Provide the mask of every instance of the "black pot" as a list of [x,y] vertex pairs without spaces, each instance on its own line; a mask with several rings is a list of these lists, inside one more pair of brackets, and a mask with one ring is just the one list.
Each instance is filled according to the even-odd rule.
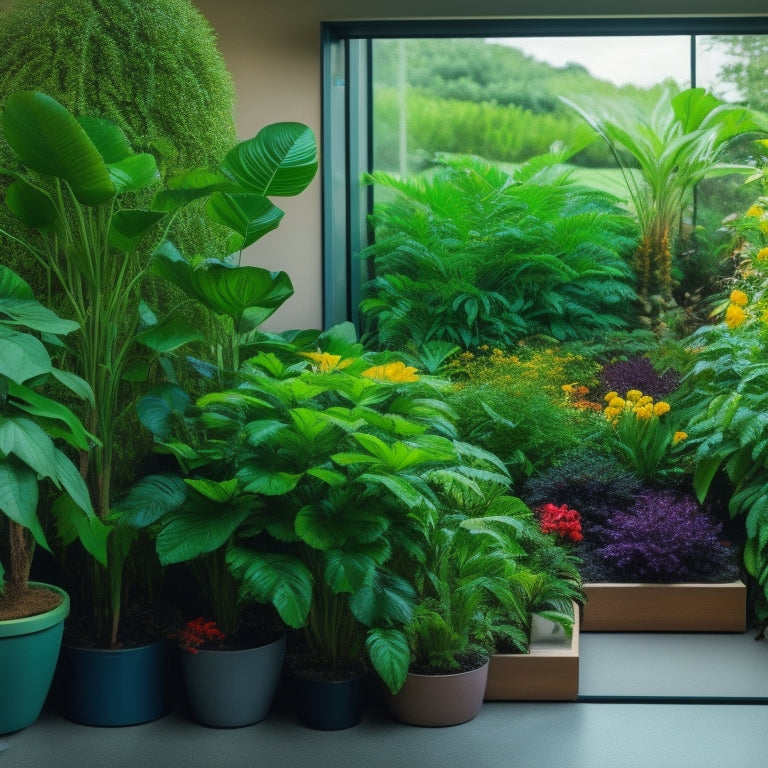
[[294,689],[299,720],[304,725],[315,730],[341,730],[353,727],[360,723],[362,716],[364,683],[366,678],[365,673],[350,679],[338,681],[315,680],[294,676]]

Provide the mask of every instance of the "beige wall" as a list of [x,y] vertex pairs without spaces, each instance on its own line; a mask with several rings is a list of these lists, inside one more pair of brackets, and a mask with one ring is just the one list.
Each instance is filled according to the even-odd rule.
[[[238,126],[242,138],[251,136],[265,123],[280,120],[298,120],[311,126],[320,138],[321,114],[321,73],[320,22],[363,19],[571,16],[576,6],[581,16],[768,15],[765,0],[623,0],[585,0],[575,5],[572,0],[398,0],[193,0],[215,28],[222,50],[235,79],[238,98]],[[321,320],[322,267],[321,244],[321,188],[319,177],[303,195],[285,204],[286,216],[279,230],[268,235],[249,252],[246,260],[273,269],[286,269],[294,282],[296,294],[271,320],[272,328],[319,327]]]

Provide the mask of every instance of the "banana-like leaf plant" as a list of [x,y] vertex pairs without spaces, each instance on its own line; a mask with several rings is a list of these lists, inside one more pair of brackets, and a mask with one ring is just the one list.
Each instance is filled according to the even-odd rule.
[[94,513],[86,485],[72,460],[56,441],[61,441],[66,449],[87,451],[95,442],[76,415],[54,395],[43,394],[43,389],[52,390],[58,385],[61,391],[92,398],[89,387],[82,379],[54,367],[47,349],[39,337],[70,334],[78,329],[74,322],[63,319],[36,301],[28,284],[8,267],[0,265],[0,512],[6,517],[9,540],[7,569],[0,561],[0,603],[5,603],[8,611],[21,610],[20,600],[27,586],[35,545],[50,550],[39,507],[39,484],[45,480],[61,493],[62,501],[54,510],[66,503],[71,510],[84,545],[101,561],[106,557],[100,522]]
[[693,202],[693,192],[698,182],[708,178],[732,174],[751,175],[755,173],[754,165],[723,162],[725,151],[739,138],[748,134],[764,135],[768,126],[747,108],[723,102],[702,88],[690,88],[674,96],[665,95],[650,109],[643,103],[628,102],[608,109],[582,107],[563,97],[563,101],[576,111],[608,145],[620,169],[641,229],[641,240],[636,253],[636,267],[640,283],[639,291],[644,298],[657,292],[666,300],[672,296],[672,258],[676,229],[684,213]]
[[[257,323],[269,316],[293,292],[287,275],[238,265],[240,251],[277,226],[283,213],[268,197],[298,194],[309,184],[317,169],[315,138],[307,127],[296,123],[275,123],[232,149],[217,170],[196,169],[163,185],[154,155],[133,152],[121,129],[104,119],[76,117],[50,96],[31,90],[10,94],[0,120],[0,128],[14,156],[0,172],[11,180],[4,199],[9,211],[27,227],[23,237],[0,230],[0,234],[19,241],[48,276],[62,305],[60,312],[79,326],[65,348],[64,365],[83,377],[95,395],[81,415],[87,428],[100,442],[80,460],[97,516],[107,527],[116,525],[112,515],[115,437],[121,421],[136,398],[136,382],[145,379],[157,358],[201,337],[199,330],[173,317],[160,320],[142,303],[142,287],[153,269],[155,251],[159,264],[172,249],[168,241],[175,214],[190,203],[204,204],[206,219],[232,232],[221,259],[200,267],[212,279],[202,281],[185,271],[184,280],[206,294],[204,305],[221,304],[227,312]],[[97,614],[109,645],[117,643],[121,573],[128,550],[122,537],[115,536],[108,568],[112,607]],[[157,189],[149,208],[132,208],[132,192]],[[171,279],[182,271],[177,263],[163,272]],[[63,526],[66,541],[77,527]]]

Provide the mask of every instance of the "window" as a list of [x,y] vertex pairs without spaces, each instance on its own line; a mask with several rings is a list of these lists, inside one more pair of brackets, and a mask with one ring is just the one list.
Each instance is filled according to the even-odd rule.
[[[378,167],[407,174],[418,169],[421,146],[404,127],[407,107],[403,86],[419,73],[406,71],[406,45],[443,43],[451,56],[461,59],[460,44],[480,40],[519,49],[523,55],[572,71],[574,84],[579,82],[579,69],[587,69],[591,76],[612,79],[617,87],[632,87],[632,83],[652,84],[669,78],[681,87],[703,85],[725,98],[742,100],[757,108],[765,108],[762,84],[768,59],[768,18],[675,19],[570,19],[457,22],[450,21],[333,23],[324,26],[324,85],[323,148],[324,216],[324,324],[328,326],[348,319],[357,322],[357,308],[366,274],[357,254],[368,243],[367,218],[372,203],[373,189],[359,182],[364,173]],[[483,153],[483,147],[467,141],[460,146],[444,146],[445,150]],[[716,77],[725,70],[732,75],[725,92]],[[458,76],[452,84],[459,95],[461,83]],[[424,138],[427,152],[435,148]],[[476,130],[472,140],[481,138]],[[623,73],[616,72],[621,62]]]

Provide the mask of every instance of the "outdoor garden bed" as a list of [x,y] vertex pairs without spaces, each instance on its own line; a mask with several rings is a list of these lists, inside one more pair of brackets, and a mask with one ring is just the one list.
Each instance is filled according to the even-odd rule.
[[575,606],[573,631],[570,639],[561,632],[550,636],[533,635],[529,654],[496,654],[491,657],[485,696],[485,700],[573,701],[577,699],[579,683],[579,634],[580,628],[579,609]]
[[603,631],[742,632],[746,630],[746,586],[741,580],[727,583],[682,583],[664,584],[642,583],[586,583],[583,588],[588,600],[582,609],[581,630],[587,632]]

